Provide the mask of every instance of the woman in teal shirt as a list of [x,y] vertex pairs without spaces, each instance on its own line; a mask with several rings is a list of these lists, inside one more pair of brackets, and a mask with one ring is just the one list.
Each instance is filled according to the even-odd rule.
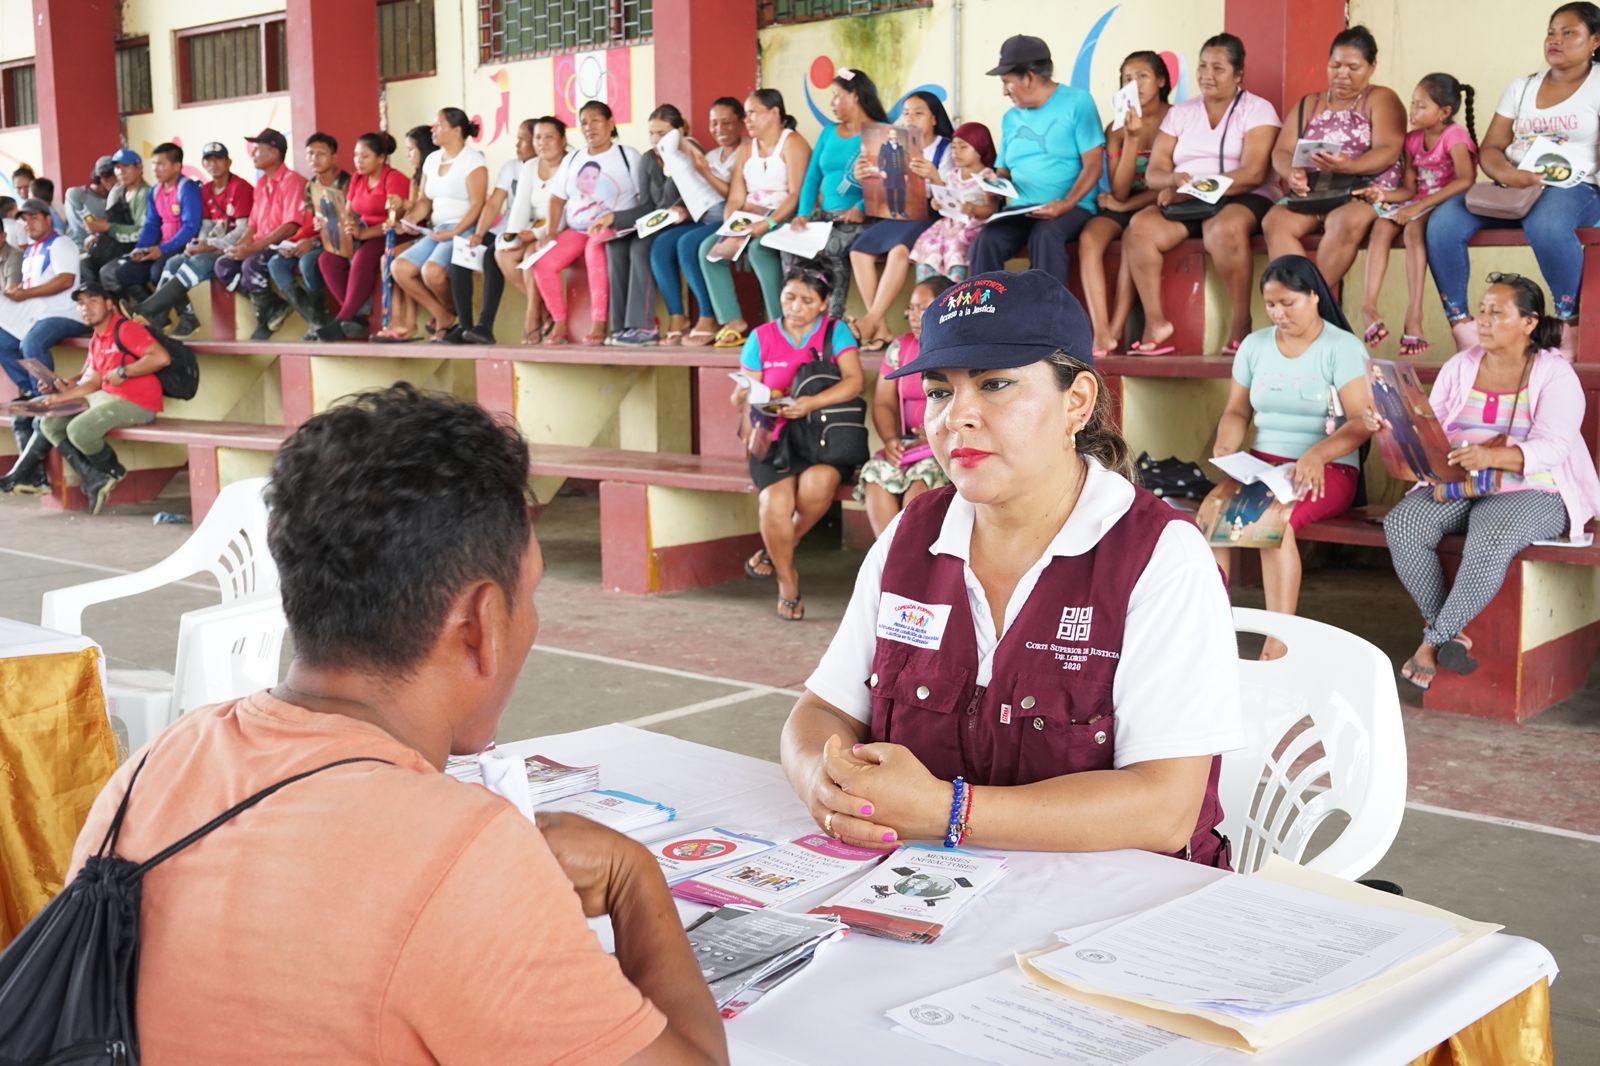
[[[861,132],[868,122],[889,123],[874,81],[862,71],[844,68],[834,77],[831,107],[838,123],[823,130],[813,150],[791,228],[800,233],[812,219],[834,223],[827,245],[814,260],[815,267],[827,275],[831,290],[827,313],[835,319],[843,319],[851,281],[848,251],[865,226],[864,195],[853,169],[861,151]],[[782,252],[782,263],[786,273],[802,263],[799,257]]]
[[[1218,457],[1240,452],[1252,420],[1257,431],[1250,454],[1271,464],[1295,463],[1292,480],[1302,496],[1293,507],[1279,548],[1260,552],[1267,610],[1295,614],[1302,572],[1295,531],[1306,524],[1342,514],[1354,504],[1361,476],[1358,448],[1371,437],[1363,422],[1371,400],[1365,382],[1365,352],[1322,276],[1308,258],[1288,254],[1272,261],[1262,274],[1261,291],[1272,326],[1248,334],[1235,356],[1229,399],[1217,429],[1213,456]],[[1277,658],[1284,653],[1280,642],[1269,639],[1261,658]],[[1224,573],[1230,568],[1232,549],[1214,549]]]

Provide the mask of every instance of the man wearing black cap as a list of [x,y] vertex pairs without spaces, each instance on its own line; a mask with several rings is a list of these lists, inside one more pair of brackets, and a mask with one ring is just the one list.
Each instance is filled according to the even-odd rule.
[[200,327],[188,296],[189,290],[212,278],[214,265],[223,251],[239,242],[248,228],[254,190],[250,184],[232,173],[228,149],[221,142],[209,142],[202,148],[202,166],[212,180],[201,186],[202,220],[199,232],[183,251],[166,262],[156,293],[135,308],[135,313],[146,322],[163,328],[169,321],[171,312],[177,309],[179,318],[169,335],[186,338]]
[[927,439],[953,485],[919,495],[886,529],[864,561],[842,623],[783,729],[782,765],[822,830],[853,844],[940,839],[1005,850],[1052,851],[1147,850],[1226,869],[1230,851],[1220,832],[1219,755],[1244,744],[1228,594],[1203,536],[1190,518],[1129,481],[1134,469],[1093,368],[1093,332],[1082,306],[1049,274],[983,273],[944,291],[924,313],[920,354],[889,376],[920,375],[927,398]]
[[[69,238],[55,232],[47,203],[31,198],[19,208],[29,242],[24,256],[22,282],[6,288],[0,298],[0,366],[25,398],[36,394],[35,382],[20,361],[27,358],[54,369],[52,348],[65,339],[89,334],[71,294],[80,262],[77,248]],[[20,455],[11,472],[0,480],[0,493],[37,493],[49,491],[42,458],[50,447],[42,437],[36,437],[35,419],[20,415],[13,418],[12,429]]]
[[1026,214],[990,221],[980,229],[969,256],[973,274],[1004,269],[1006,261],[1026,249],[1033,266],[1067,283],[1069,262],[1066,248],[1097,210],[1094,190],[1101,176],[1105,137],[1094,101],[1087,92],[1054,82],[1051,54],[1044,40],[1019,34],[1004,41],[997,66],[987,73],[1001,78],[1004,93],[1014,106],[1004,115],[995,173],[1011,180],[1020,195],[1006,207],[1038,206]]
[[[56,448],[77,475],[92,514],[99,514],[115,485],[127,475],[105,437],[114,429],[151,423],[163,407],[163,390],[155,374],[170,364],[170,356],[143,326],[122,318],[113,299],[98,284],[82,284],[72,295],[82,312],[85,324],[94,330],[84,371],[76,383],[40,397],[39,402],[47,408],[64,407],[86,399],[89,409],[73,414],[49,415],[39,420],[39,433]],[[42,464],[49,448],[29,448],[23,459]]]
[[257,326],[250,339],[258,341],[269,340],[293,309],[273,291],[267,266],[279,246],[295,237],[310,221],[304,207],[306,180],[284,164],[289,145],[284,134],[270,127],[250,138],[252,161],[262,174],[255,190],[248,228],[240,241],[225,250],[215,264],[214,275],[232,290],[247,293],[256,311]]
[[115,169],[110,155],[97,158],[87,185],[71,187],[66,192],[64,200],[67,225],[67,234],[81,250],[92,236],[84,221],[90,217],[105,219],[107,207],[107,198],[115,184]]

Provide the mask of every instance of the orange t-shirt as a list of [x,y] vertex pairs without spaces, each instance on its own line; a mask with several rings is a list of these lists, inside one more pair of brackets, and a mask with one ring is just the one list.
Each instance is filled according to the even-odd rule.
[[[630,984],[587,926],[577,896],[536,828],[507,803],[479,786],[459,784],[378,727],[345,717],[311,712],[263,694],[186,715],[157,739],[130,802],[117,854],[134,861],[147,858],[248,796],[284,778],[340,759],[369,755],[395,763],[341,766],[288,786],[148,873],[144,879],[137,1015],[143,1061],[151,1066],[173,1063],[546,1063],[566,1066],[621,1062],[648,1046],[665,1027],[665,1017]],[[73,872],[99,847],[138,757],[123,766],[98,798],[74,849]]]

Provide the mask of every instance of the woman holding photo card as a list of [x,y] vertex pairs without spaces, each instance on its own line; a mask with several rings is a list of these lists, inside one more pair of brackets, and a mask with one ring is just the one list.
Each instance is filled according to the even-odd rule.
[[[1384,528],[1396,572],[1420,610],[1424,623],[1423,640],[1402,669],[1402,676],[1420,689],[1429,688],[1439,667],[1468,675],[1479,666],[1464,631],[1496,595],[1515,556],[1535,541],[1580,534],[1600,509],[1600,481],[1581,429],[1586,406],[1583,386],[1559,349],[1561,325],[1547,314],[1544,292],[1537,283],[1518,274],[1490,274],[1475,323],[1480,342],[1443,364],[1428,399],[1453,448],[1446,461],[1470,473],[1467,481],[1415,487],[1384,517]],[[1447,586],[1436,550],[1442,537],[1465,533],[1466,541],[1455,580]],[[1374,433],[1383,426],[1375,412],[1365,413],[1366,428]]]
[[1219,754],[1243,745],[1234,632],[1225,589],[1203,538],[1190,518],[1130,482],[1134,464],[1111,416],[1111,400],[1093,367],[1092,330],[1082,307],[1052,274],[1036,271],[983,273],[942,292],[923,315],[921,353],[892,376],[917,378],[925,398],[927,439],[953,485],[924,493],[900,512],[867,555],[841,625],[784,727],[781,762],[820,829],[850,844],[886,850],[916,839],[1000,849],[1064,852],[1142,849],[1227,869],[1231,852],[1220,832]]
[[[1251,455],[1271,464],[1295,463],[1292,484],[1302,494],[1291,510],[1280,546],[1260,553],[1267,610],[1295,614],[1303,571],[1294,532],[1306,524],[1345,513],[1354,503],[1362,474],[1357,450],[1372,436],[1363,419],[1370,408],[1363,345],[1352,333],[1336,298],[1314,264],[1302,256],[1286,256],[1273,260],[1262,274],[1261,293],[1273,325],[1247,336],[1235,356],[1229,400],[1217,428],[1213,456],[1220,457],[1241,451],[1252,422],[1256,430]],[[1269,638],[1261,657],[1270,660],[1284,654],[1282,643]],[[1233,548],[1214,550],[1224,574],[1230,571]]]
[[522,163],[504,232],[494,252],[503,275],[527,300],[522,343],[531,345],[542,337],[547,320],[531,267],[524,269],[520,264],[543,243],[551,232],[550,203],[557,191],[564,164],[569,155],[566,126],[559,118],[548,116],[525,120],[519,130],[519,146],[524,135],[531,139],[532,155]]

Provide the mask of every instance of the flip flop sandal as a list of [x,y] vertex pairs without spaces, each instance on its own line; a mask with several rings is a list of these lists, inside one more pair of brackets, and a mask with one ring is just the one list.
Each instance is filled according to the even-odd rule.
[[798,597],[792,600],[779,596],[778,605],[780,611],[786,610],[796,613],[788,614],[778,614],[779,619],[790,622],[804,621],[804,609],[803,598]]
[[1157,344],[1153,342],[1137,342],[1129,348],[1131,354],[1142,356],[1156,356],[1172,354],[1176,351],[1175,346],[1170,344]]
[[740,331],[725,327],[715,335],[714,347],[722,349],[737,348],[744,346],[746,338]]
[[1440,646],[1436,651],[1438,662],[1441,667],[1463,676],[1470,675],[1480,666],[1480,662],[1469,654],[1468,646],[1457,640],[1451,640]]
[[1432,347],[1424,337],[1403,334],[1400,343],[1400,354],[1404,356],[1420,355],[1425,353]]
[[584,339],[583,344],[590,346],[605,346],[611,343],[611,335],[603,332],[590,332]]
[[748,578],[758,580],[772,579],[775,571],[770,571],[766,573],[762,573],[756,568],[761,566],[772,567],[772,561],[766,551],[762,550],[754,557],[745,561],[744,569]]
[[660,343],[664,346],[678,346],[682,344],[682,340],[684,336],[684,331],[678,330],[670,330],[664,334]]
[[889,342],[879,339],[875,339],[859,345],[858,350],[861,354],[879,354],[885,351],[889,347]]
[[[1436,674],[1436,670],[1418,663],[1415,656],[1408,659],[1401,674],[1402,679],[1422,691],[1428,691]],[[1405,673],[1405,669],[1413,671],[1409,674]]]
[[714,331],[698,330],[691,330],[686,334],[683,342],[684,346],[706,346],[712,343],[718,334]]
[[1390,334],[1383,320],[1376,320],[1369,325],[1363,335],[1363,341],[1369,347],[1377,348]]

